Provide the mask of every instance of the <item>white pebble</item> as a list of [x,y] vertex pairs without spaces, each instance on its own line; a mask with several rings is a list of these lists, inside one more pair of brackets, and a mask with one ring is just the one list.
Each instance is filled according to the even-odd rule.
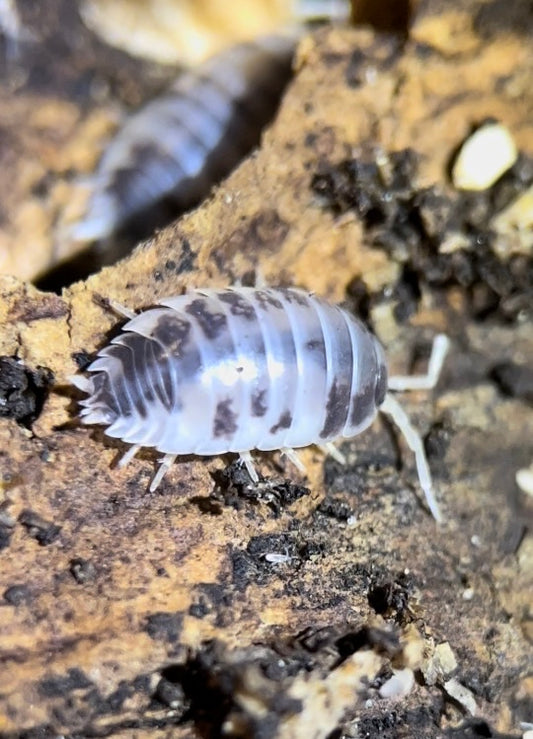
[[533,467],[529,467],[517,471],[515,476],[516,482],[522,491],[528,495],[533,497]]
[[463,144],[455,160],[452,171],[452,179],[454,186],[458,189],[479,191],[490,188],[516,161],[518,154],[514,140],[507,128],[497,123],[487,123],[475,131]]
[[412,689],[414,685],[414,674],[412,670],[408,668],[400,670],[393,670],[393,675],[379,688],[379,695],[383,698],[398,698],[407,695]]
[[464,686],[458,680],[452,678],[444,683],[444,688],[447,694],[456,701],[471,715],[475,715],[477,711],[477,705],[471,691]]

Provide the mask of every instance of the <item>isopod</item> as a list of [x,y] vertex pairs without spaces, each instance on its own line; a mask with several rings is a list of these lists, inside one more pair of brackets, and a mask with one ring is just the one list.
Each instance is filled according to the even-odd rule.
[[[174,216],[198,203],[259,141],[263,128],[274,116],[282,93],[290,77],[292,61],[297,35],[280,33],[236,45],[215,55],[196,68],[183,73],[167,93],[151,101],[128,119],[105,150],[97,169],[89,196],[86,214],[71,230],[71,238],[82,241],[101,241],[122,230],[140,236],[147,236],[153,228],[169,221]],[[103,263],[109,263],[119,256],[111,251],[103,254]],[[102,243],[101,250],[109,246]]]
[[154,491],[177,455],[215,455],[238,452],[253,481],[259,480],[250,454],[252,450],[282,450],[298,467],[302,464],[293,449],[318,444],[342,462],[342,457],[331,442],[337,439],[354,437],[369,426],[379,410],[389,413],[414,452],[421,486],[433,516],[440,519],[422,440],[389,390],[434,387],[449,344],[444,336],[436,337],[426,376],[388,378],[385,355],[379,341],[351,313],[306,291],[289,288],[239,288],[195,290],[159,301],[158,306],[137,314],[122,309],[130,319],[120,334],[98,353],[96,360],[87,368],[91,378],[76,376],[72,382],[90,396],[82,401],[81,419],[84,424],[105,424],[106,434],[132,445],[121,462],[127,463],[141,447],[152,447],[165,454],[149,489]]

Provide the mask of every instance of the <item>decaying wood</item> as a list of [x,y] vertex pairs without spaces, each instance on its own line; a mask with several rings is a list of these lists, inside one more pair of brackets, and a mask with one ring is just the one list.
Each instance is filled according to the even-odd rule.
[[[508,126],[523,156],[533,156],[531,43],[513,28],[484,37],[473,24],[445,42],[457,21],[456,11],[433,18],[424,7],[406,43],[368,31],[329,29],[302,41],[294,80],[259,150],[238,168],[206,204],[142,245],[127,259],[54,297],[8,276],[0,280],[0,354],[10,360],[3,366],[3,415],[33,397],[26,413],[0,419],[1,506],[0,511],[0,733],[8,737],[36,729],[41,735],[211,737],[226,729],[229,735],[292,738],[326,737],[340,725],[353,736],[456,736],[518,735],[531,697],[531,577],[533,550],[527,526],[528,502],[513,477],[533,459],[531,398],[502,388],[492,371],[496,365],[531,366],[533,335],[522,301],[532,260],[522,254],[524,269],[514,278],[507,263],[501,269],[511,291],[501,295],[477,276],[468,289],[455,278],[439,282],[429,272],[436,265],[409,252],[404,259],[417,278],[418,295],[409,294],[397,254],[372,245],[377,232],[353,207],[338,204],[342,160],[374,158],[413,148],[418,158],[408,186],[416,193],[435,187],[459,207],[446,175],[454,151],[475,124],[492,117]],[[145,450],[124,470],[114,466],[123,449],[96,430],[75,425],[76,395],[67,378],[116,331],[117,320],[94,296],[110,297],[131,308],[141,308],[189,286],[223,286],[258,276],[271,285],[298,285],[354,307],[365,303],[369,318],[387,346],[393,370],[405,372],[417,348],[442,330],[450,336],[453,346],[441,382],[433,394],[418,392],[403,402],[424,435],[446,522],[439,528],[421,506],[411,457],[381,420],[366,434],[341,445],[349,461],[344,468],[312,448],[302,453],[308,476],[303,477],[276,454],[257,455],[264,481],[256,489],[228,459],[180,459],[155,494],[147,492],[156,456]],[[395,669],[415,672],[414,688],[392,699],[378,693]],[[331,188],[319,195],[316,176],[331,178]],[[395,194],[402,209],[412,198]]]

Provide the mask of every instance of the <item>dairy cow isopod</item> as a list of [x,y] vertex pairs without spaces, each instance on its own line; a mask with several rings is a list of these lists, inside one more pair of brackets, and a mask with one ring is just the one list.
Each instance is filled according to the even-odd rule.
[[104,424],[108,435],[132,445],[123,461],[129,461],[140,447],[153,447],[165,455],[150,488],[154,490],[177,455],[214,455],[238,452],[254,481],[258,479],[250,452],[254,450],[282,450],[298,465],[295,448],[317,444],[340,457],[330,442],[359,434],[371,424],[380,409],[390,414],[415,453],[420,482],[430,509],[437,519],[439,515],[421,439],[388,389],[434,386],[448,343],[441,335],[435,342],[427,376],[388,379],[384,351],[375,337],[351,313],[310,293],[290,288],[266,289],[238,288],[197,290],[159,301],[158,306],[131,317],[120,334],[98,353],[96,360],[88,367],[89,378],[75,377],[72,382],[90,396],[82,401],[81,420],[86,424]]
[[[86,214],[72,229],[71,236],[80,240],[104,240],[115,232],[125,229],[136,235],[145,236],[177,214],[197,204],[259,141],[262,130],[275,114],[282,93],[289,79],[297,35],[280,33],[238,44],[215,55],[196,68],[183,73],[165,94],[157,97],[131,116],[119,130],[103,154],[93,181]],[[112,251],[103,260],[110,263],[120,256]],[[102,243],[101,248],[109,250],[109,244]]]

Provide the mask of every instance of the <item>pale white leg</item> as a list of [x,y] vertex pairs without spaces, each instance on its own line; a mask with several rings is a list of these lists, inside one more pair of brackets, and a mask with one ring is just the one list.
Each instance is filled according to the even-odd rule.
[[407,415],[401,406],[391,394],[387,393],[384,401],[379,409],[390,416],[394,423],[403,435],[409,447],[414,453],[420,485],[424,493],[428,507],[433,516],[437,522],[441,522],[442,519],[434,493],[431,476],[421,437],[413,427]]
[[140,444],[135,444],[130,447],[120,459],[117,465],[118,468],[123,468],[128,465],[130,461],[134,458],[138,451],[140,450],[141,446]]
[[244,465],[252,481],[256,484],[259,480],[259,477],[254,465],[250,452],[241,452],[239,455],[241,461]]
[[177,455],[171,454],[165,454],[163,458],[160,461],[160,465],[157,472],[152,481],[149,488],[150,492],[154,492],[157,488],[161,482],[164,476],[175,461]]
[[335,446],[332,442],[327,442],[317,446],[326,456],[330,456],[341,465],[345,465],[347,461],[345,455],[340,452]]
[[443,364],[450,345],[449,339],[443,334],[438,334],[435,338],[433,344],[426,375],[404,376],[394,376],[389,378],[388,383],[388,390],[399,391],[426,389],[432,389],[438,381]]
[[286,456],[295,467],[303,473],[306,474],[306,469],[303,463],[299,457],[295,450],[289,447],[285,447],[280,450],[282,455]]
[[137,314],[133,311],[124,306],[118,302],[112,299],[106,299],[109,306],[115,313],[131,320],[131,319],[135,318]]

